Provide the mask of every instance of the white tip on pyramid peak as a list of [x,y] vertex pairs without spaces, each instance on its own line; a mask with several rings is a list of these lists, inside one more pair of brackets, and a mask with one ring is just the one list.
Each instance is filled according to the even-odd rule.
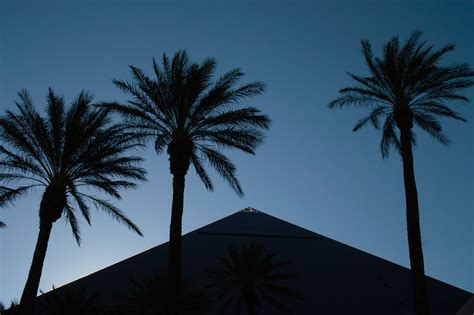
[[256,209],[249,206],[250,207],[247,207],[241,210],[241,212],[259,213],[260,213],[260,211]]

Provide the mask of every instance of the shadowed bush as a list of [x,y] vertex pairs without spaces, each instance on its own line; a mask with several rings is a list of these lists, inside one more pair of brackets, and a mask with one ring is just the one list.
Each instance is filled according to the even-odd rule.
[[265,305],[286,313],[291,313],[291,309],[278,298],[287,297],[301,299],[300,294],[295,290],[289,287],[285,284],[285,280],[291,279],[296,277],[296,275],[287,271],[288,267],[292,264],[288,261],[276,261],[277,252],[267,250],[261,245],[254,242],[242,244],[240,250],[231,245],[228,248],[228,257],[217,257],[221,268],[207,271],[212,282],[209,287],[214,288],[218,299],[221,305],[221,313],[226,315],[233,307],[238,315],[244,306],[247,314],[252,315],[256,314]]
[[[166,315],[170,314],[170,301],[168,287],[167,275],[164,271],[158,273],[154,273],[152,277],[139,281],[131,277],[130,280],[130,289],[128,295],[124,296],[120,295],[116,297],[121,300],[122,308],[122,313],[148,315]],[[211,306],[211,302],[202,289],[195,285],[191,280],[183,279],[180,286],[180,302],[178,314],[185,315],[201,315],[208,314]]]

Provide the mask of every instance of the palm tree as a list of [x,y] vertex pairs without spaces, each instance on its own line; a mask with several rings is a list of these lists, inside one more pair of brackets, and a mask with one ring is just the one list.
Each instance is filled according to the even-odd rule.
[[372,111],[365,117],[358,121],[353,130],[356,131],[370,122],[376,129],[380,128],[379,119],[384,118],[380,147],[383,158],[387,157],[391,148],[395,148],[401,155],[403,163],[408,240],[416,314],[428,314],[428,309],[420,228],[418,199],[415,178],[412,148],[415,144],[414,123],[444,145],[450,142],[443,133],[438,117],[446,117],[466,121],[448,106],[448,102],[469,100],[459,92],[474,85],[474,73],[466,63],[447,66],[440,65],[441,57],[454,49],[454,45],[446,45],[438,50],[420,41],[421,32],[413,32],[408,40],[401,47],[398,37],[394,37],[384,45],[382,58],[374,57],[370,43],[366,39],[361,42],[362,50],[369,72],[369,76],[361,76],[349,73],[350,77],[355,81],[355,85],[341,89],[338,98],[329,103],[329,108],[342,107],[347,105],[368,106]]
[[5,184],[0,189],[0,207],[28,193],[35,187],[44,187],[39,210],[39,233],[26,284],[20,302],[25,314],[31,314],[41,276],[43,264],[53,223],[62,217],[70,224],[73,235],[79,245],[81,240],[78,220],[76,215],[78,210],[90,225],[90,206],[94,205],[97,209],[103,211],[133,231],[141,235],[139,228],[119,209],[109,201],[91,194],[89,189],[96,189],[116,199],[120,198],[119,190],[123,188],[132,188],[136,186],[135,181],[145,181],[145,170],[137,166],[143,159],[125,153],[138,145],[131,142],[134,136],[126,132],[119,124],[112,124],[107,109],[94,109],[91,96],[83,91],[66,111],[63,98],[57,95],[50,89],[47,98],[47,114],[44,118],[35,110],[30,97],[26,91],[20,91],[16,112],[8,111],[0,119],[0,138],[3,143],[0,147],[0,181]]
[[234,304],[239,315],[243,303],[247,309],[247,314],[252,315],[256,314],[258,309],[262,307],[262,302],[264,302],[280,311],[292,312],[279,298],[285,296],[293,298],[301,298],[299,294],[294,290],[279,281],[284,281],[295,277],[295,275],[287,272],[285,269],[290,265],[290,261],[275,261],[276,251],[269,251],[263,246],[254,242],[242,243],[240,251],[230,244],[228,248],[228,257],[217,257],[222,268],[208,271],[210,277],[213,282],[209,285],[217,289],[217,298],[222,301],[222,313],[228,313],[229,308]]
[[234,87],[243,74],[240,69],[233,69],[222,76],[215,84],[211,84],[216,65],[215,59],[209,58],[200,64],[191,63],[185,51],[176,52],[171,62],[164,54],[161,67],[153,60],[154,79],[149,78],[143,71],[136,67],[130,66],[134,81],[113,80],[114,84],[132,97],[127,104],[108,103],[108,108],[117,111],[124,117],[126,126],[136,134],[137,139],[154,141],[154,147],[158,155],[166,149],[169,156],[169,168],[173,178],[173,195],[171,215],[168,269],[171,299],[175,315],[178,303],[181,266],[181,234],[185,178],[191,163],[207,189],[213,191],[213,185],[203,164],[207,161],[230,185],[238,195],[242,196],[243,192],[235,173],[237,168],[225,155],[220,152],[221,148],[237,149],[253,155],[257,146],[262,143],[264,136],[261,130],[269,127],[270,119],[254,107],[234,108],[240,101],[262,93],[265,87],[261,81]]

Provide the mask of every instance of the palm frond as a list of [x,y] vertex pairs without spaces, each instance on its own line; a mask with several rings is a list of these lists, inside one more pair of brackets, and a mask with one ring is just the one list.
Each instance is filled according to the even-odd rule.
[[21,197],[25,194],[29,192],[32,188],[39,186],[41,186],[37,184],[33,184],[35,185],[20,186],[15,188],[9,188],[4,186],[0,186],[0,207],[5,207],[7,204],[12,203],[17,199]]
[[371,122],[373,126],[377,129],[379,129],[379,122],[378,120],[379,116],[385,113],[390,110],[385,106],[380,106],[376,108],[368,115],[357,122],[353,129],[354,132],[358,130],[364,126],[369,122]]
[[66,203],[65,212],[66,217],[65,218],[69,224],[70,224],[72,233],[78,245],[80,246],[81,242],[81,237],[79,225],[77,218],[74,212],[74,210],[70,203],[68,203],[70,202]]
[[[441,65],[441,58],[454,49],[454,45],[449,44],[437,49],[433,46],[427,46],[425,41],[421,41],[421,32],[416,31],[411,33],[410,37],[402,44],[396,35],[383,45],[381,57],[375,57],[370,42],[366,40],[361,41],[362,53],[369,72],[368,77],[349,73],[350,78],[357,84],[339,90],[339,95],[327,105],[331,108],[341,108],[347,105],[355,105],[375,107],[369,114],[357,122],[353,131],[358,130],[369,122],[378,130],[378,118],[382,113],[385,119],[380,146],[382,157],[387,157],[391,148],[400,149],[400,143],[395,128],[402,126],[409,128],[415,123],[443,144],[450,142],[441,132],[441,126],[435,116],[446,117],[464,121],[462,117],[448,107],[450,101],[469,101],[461,91],[474,86],[474,72],[467,63],[448,65]],[[415,135],[411,129],[412,146],[416,144]]]
[[255,108],[244,108],[240,109],[227,111],[220,113],[216,115],[210,115],[198,122],[197,126],[191,126],[190,130],[203,128],[222,127],[259,127],[264,129],[268,129],[270,125],[270,120],[268,116],[264,115],[260,115],[260,111]]
[[418,103],[414,106],[412,106],[412,107],[415,112],[419,112],[441,116],[448,117],[465,122],[468,121],[459,115],[459,114],[452,110],[448,107],[440,103],[436,102],[426,102],[424,103]]
[[54,94],[53,90],[49,88],[47,100],[48,126],[49,133],[51,138],[49,140],[52,146],[53,162],[56,167],[59,167],[60,161],[60,154],[63,148],[63,140],[62,136],[64,132],[64,122],[65,116],[64,99]]
[[203,167],[201,159],[195,154],[191,154],[191,162],[194,167],[196,172],[201,180],[205,186],[207,190],[211,191],[215,190],[212,182],[204,167]]
[[400,152],[401,147],[399,138],[395,130],[395,122],[393,118],[393,115],[389,115],[386,119],[384,124],[383,129],[382,139],[380,145],[380,149],[382,154],[382,158],[387,158],[392,147],[398,152]]
[[[71,194],[75,201],[78,206],[81,213],[88,224],[91,225],[90,213],[90,209],[88,205],[82,196],[79,194],[75,184],[71,184],[68,188],[69,188],[69,193]],[[72,208],[69,203],[68,202],[68,206]],[[70,225],[73,226],[73,224]]]
[[118,222],[124,224],[128,228],[141,236],[144,236],[140,230],[137,225],[136,225],[129,219],[126,216],[121,210],[111,203],[105,200],[100,199],[94,196],[82,193],[77,193],[80,195],[88,199],[90,199],[97,209],[101,210],[105,212]]
[[236,148],[250,154],[255,154],[255,150],[264,140],[264,134],[260,130],[252,128],[237,128],[232,127],[228,128],[222,128],[198,131],[194,135],[196,138],[204,143],[214,144],[221,147],[232,149]]
[[223,179],[228,182],[232,189],[240,196],[244,195],[239,181],[236,176],[236,167],[226,156],[219,152],[208,147],[204,146],[200,146],[199,150],[202,154]]
[[450,140],[442,133],[442,128],[438,120],[432,116],[428,114],[424,114],[419,112],[415,112],[413,116],[415,123],[421,128],[427,132],[431,136],[437,140],[441,143],[445,145],[449,144]]

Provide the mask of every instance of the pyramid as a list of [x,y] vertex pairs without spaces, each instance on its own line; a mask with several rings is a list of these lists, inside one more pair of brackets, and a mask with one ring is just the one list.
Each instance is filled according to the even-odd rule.
[[[295,278],[288,280],[288,286],[297,290],[303,299],[279,297],[279,301],[289,307],[293,314],[363,314],[367,315],[396,314],[414,314],[410,271],[406,268],[279,219],[250,207],[184,235],[182,239],[182,267],[183,277],[188,277],[213,296],[213,292],[208,288],[209,280],[207,270],[218,267],[217,256],[226,256],[229,243],[239,248],[240,244],[252,241],[262,245],[267,249],[277,251],[278,259],[287,260],[291,263],[288,267],[296,274]],[[101,292],[101,303],[112,308],[119,303],[117,295],[126,295],[130,288],[130,278],[143,279],[160,270],[166,270],[168,243],[164,243],[59,288],[55,291],[60,293],[68,288],[84,288],[89,292]],[[426,276],[431,314],[436,315],[456,314],[467,301],[472,297],[471,293]],[[280,314],[277,310],[263,306],[260,314]],[[46,293],[37,299],[39,304],[52,293]],[[231,315],[235,313],[234,308],[225,313]]]
[[474,296],[472,296],[464,305],[459,311],[456,315],[470,315],[474,314]]

